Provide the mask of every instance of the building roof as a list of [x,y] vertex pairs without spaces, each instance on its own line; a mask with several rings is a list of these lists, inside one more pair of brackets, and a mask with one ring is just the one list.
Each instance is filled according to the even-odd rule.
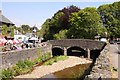
[[3,15],[0,14],[0,22],[7,23],[8,24],[12,24],[13,26],[13,23],[7,18]]

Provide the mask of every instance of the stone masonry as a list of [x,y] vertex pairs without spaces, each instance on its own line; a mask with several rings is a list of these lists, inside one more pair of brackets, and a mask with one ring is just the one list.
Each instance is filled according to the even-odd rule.
[[[87,75],[86,78],[85,78],[86,80],[97,80],[100,79],[101,80],[103,77],[105,80],[106,78],[108,79],[111,78],[110,60],[109,60],[109,53],[108,53],[108,50],[109,50],[109,45],[106,46],[106,47],[101,51],[101,53],[98,58],[96,59],[95,66],[92,68],[92,71],[90,72],[90,75]],[[100,79],[101,78],[101,79]]]

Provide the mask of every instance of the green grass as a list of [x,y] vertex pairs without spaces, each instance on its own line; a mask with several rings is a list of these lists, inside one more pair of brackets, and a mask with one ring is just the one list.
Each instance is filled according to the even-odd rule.
[[54,57],[44,63],[43,65],[51,65],[56,62],[68,59],[68,56],[58,56]]

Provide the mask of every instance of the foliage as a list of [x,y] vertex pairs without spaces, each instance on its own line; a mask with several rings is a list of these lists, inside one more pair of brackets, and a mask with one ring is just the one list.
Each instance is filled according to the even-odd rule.
[[9,69],[6,69],[2,70],[2,73],[1,78],[4,80],[8,79],[9,78],[13,78],[13,74],[12,70],[8,68]]
[[14,66],[10,68],[2,70],[2,75],[0,75],[0,76],[2,79],[3,80],[9,79],[14,77],[15,76],[27,73],[32,71],[33,68],[35,64],[40,63],[43,61],[44,61],[50,58],[51,57],[50,53],[47,53],[43,55],[44,56],[39,57],[36,59],[35,60],[35,61],[26,60],[24,61],[20,61]]
[[28,25],[24,24],[19,27],[16,27],[14,28],[20,32],[20,33],[24,34],[28,33],[32,33],[35,28],[38,32],[38,28],[35,26],[31,27]]
[[3,80],[5,79],[5,80],[10,78],[14,78],[12,77],[18,75],[22,74],[27,73],[31,71],[33,66],[33,62],[28,60],[24,60],[26,61],[19,61],[16,65],[11,68],[6,69],[2,70],[2,76],[1,76]]
[[52,65],[54,63],[59,61],[68,59],[68,56],[57,56],[55,57],[54,57],[44,63],[44,65]]
[[45,61],[51,57],[51,53],[47,53],[41,56],[41,60],[44,62]]
[[111,36],[116,37],[120,37],[120,1],[118,2],[114,2],[113,4],[101,5],[98,9],[99,12],[101,16],[101,18],[105,27],[106,27],[108,31],[108,35]]
[[[70,15],[74,12],[78,12],[80,9],[77,7],[72,5],[72,6],[65,8],[64,8],[61,10],[60,10],[54,14],[54,15],[51,19],[47,19],[42,26],[42,27],[39,33],[42,38],[43,36],[45,40],[51,39],[55,39],[54,38],[55,37],[56,40],[58,37],[57,36],[61,36],[58,34],[61,34],[61,30],[65,30],[70,28],[70,23],[68,22],[69,20]],[[53,35],[57,35],[55,36]]]
[[[102,37],[108,37],[112,36],[116,37],[120,37],[120,6],[120,2],[115,2],[112,4],[102,5],[97,8],[98,9],[94,8],[88,7],[84,9],[81,10],[77,7],[72,5],[72,6],[66,8],[66,7],[61,10],[60,10],[54,14],[54,15],[51,19],[47,19],[42,26],[42,28],[39,33],[41,37],[42,37],[46,40],[53,39],[57,39],[74,38],[87,38],[92,39],[96,36],[98,35]],[[109,33],[106,36],[105,32]],[[68,31],[63,31],[66,30]]]
[[15,37],[14,36],[14,26],[7,27],[9,26],[6,25],[2,25],[2,35],[7,36]]
[[69,38],[84,38],[93,39],[94,37],[94,36],[98,35],[102,35],[102,34],[105,30],[105,29],[102,25],[102,20],[101,22],[100,15],[96,12],[98,11],[94,8],[93,8],[87,7],[89,8],[86,8],[76,13],[73,13],[70,19],[71,26],[72,26],[69,30]]
[[17,75],[27,73],[31,71],[33,67],[33,62],[28,60],[24,60],[26,61],[20,61],[14,66],[13,67],[15,75]]
[[57,40],[62,39],[66,39],[67,37],[67,31],[69,30],[60,30],[62,31],[58,31],[60,32],[54,35],[54,39],[59,39]]
[[38,58],[34,60],[34,64],[40,63],[45,61],[49,59],[50,57],[51,59],[51,53],[47,53],[43,55],[38,57]]

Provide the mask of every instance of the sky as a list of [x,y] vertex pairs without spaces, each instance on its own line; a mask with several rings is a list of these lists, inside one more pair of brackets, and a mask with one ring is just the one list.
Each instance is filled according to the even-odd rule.
[[65,8],[63,7],[67,7],[71,5],[74,5],[80,8],[80,9],[84,9],[86,7],[96,7],[96,8],[101,5],[104,4],[109,4],[114,2],[2,2],[0,5],[0,9],[2,9],[2,14],[6,17],[11,21],[18,27],[23,24],[26,24],[32,26],[30,27],[37,26],[35,27],[41,28],[41,26],[45,21],[47,18],[51,18],[54,14],[55,13],[59,10]]

